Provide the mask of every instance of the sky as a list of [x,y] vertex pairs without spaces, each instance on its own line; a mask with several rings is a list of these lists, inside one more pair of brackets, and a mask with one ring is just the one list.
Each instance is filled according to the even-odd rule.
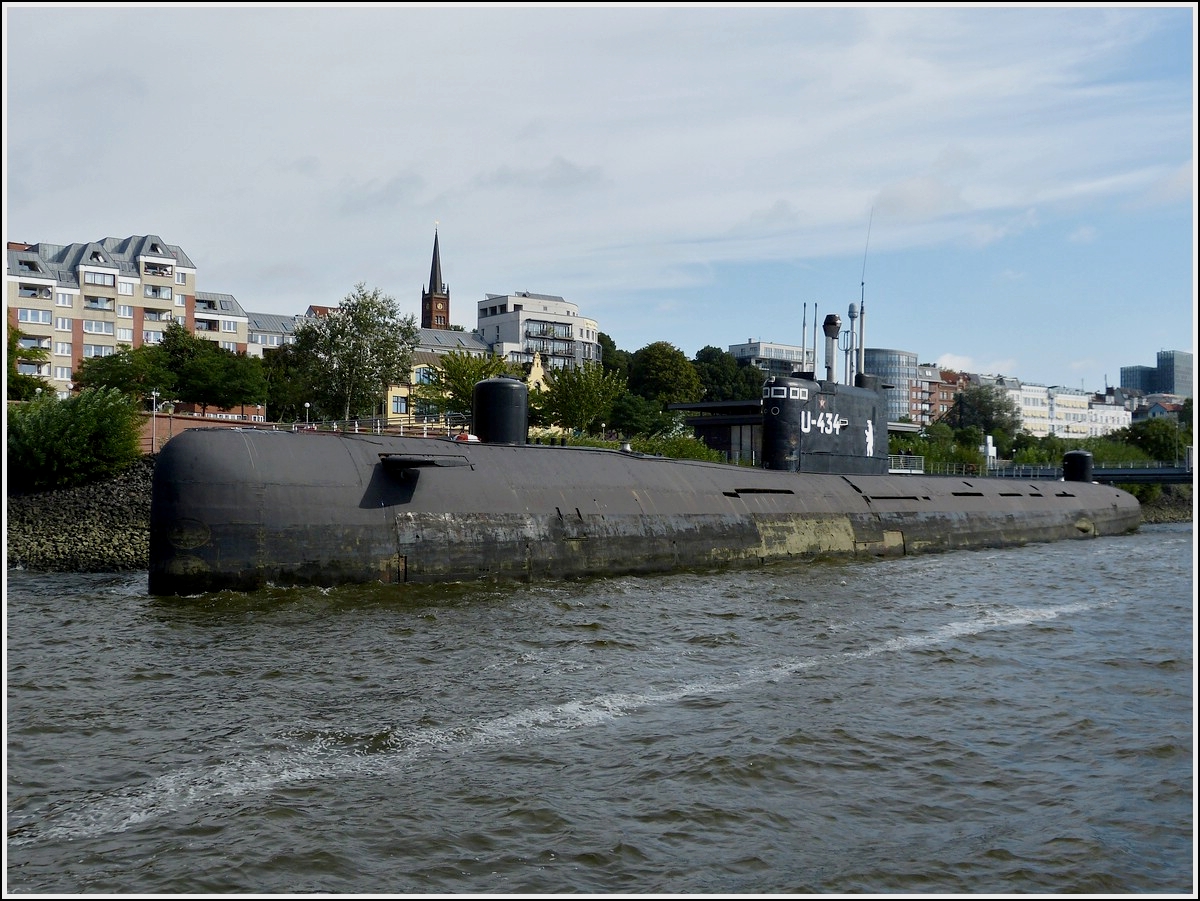
[[474,329],[477,304],[488,295],[529,291],[568,299],[624,351],[667,340],[686,354],[756,340],[812,346],[813,320],[862,304],[865,345],[914,352],[923,363],[1091,391],[1119,384],[1121,366],[1154,366],[1159,350],[1194,351],[1196,328],[1196,6],[578,4],[94,5],[5,3],[4,14],[4,240],[61,244],[152,234],[182,249],[196,265],[198,290],[233,294],[247,311],[286,314],[340,302],[358,283],[381,290],[417,319],[437,231],[454,324]]

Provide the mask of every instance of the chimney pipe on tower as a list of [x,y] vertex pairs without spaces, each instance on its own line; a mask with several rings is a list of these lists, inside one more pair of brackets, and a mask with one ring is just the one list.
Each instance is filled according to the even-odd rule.
[[826,363],[827,381],[833,382],[835,378],[836,358],[835,360],[836,343],[841,327],[841,318],[836,314],[829,314],[825,317],[822,328],[826,338]]

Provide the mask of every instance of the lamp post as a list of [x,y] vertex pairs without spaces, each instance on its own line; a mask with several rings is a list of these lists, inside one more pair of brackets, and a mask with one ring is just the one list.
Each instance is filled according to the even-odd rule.
[[152,441],[151,454],[156,453],[156,426],[157,400],[159,393],[158,389],[151,390],[152,404]]
[[305,409],[306,421],[306,428],[309,423],[309,415],[310,403],[305,401],[304,405]]

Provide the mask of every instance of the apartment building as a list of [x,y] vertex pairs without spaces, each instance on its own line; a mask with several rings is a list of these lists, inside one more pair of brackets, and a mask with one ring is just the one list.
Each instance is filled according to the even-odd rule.
[[47,362],[18,361],[18,370],[47,379],[61,395],[70,392],[73,370],[86,358],[111,355],[122,345],[136,347],[161,341],[165,327],[172,321],[181,321],[188,330],[234,351],[246,350],[248,317],[229,295],[207,295],[197,292],[197,268],[184,251],[154,234],[68,244],[8,242],[7,246],[6,309],[9,323],[27,335],[22,345],[46,351]]
[[515,363],[531,366],[537,355],[544,366],[556,368],[571,368],[602,361],[596,320],[580,316],[578,306],[557,296],[521,292],[517,294],[503,295],[488,294],[477,305],[477,322],[476,335],[496,353]]
[[816,349],[749,339],[745,343],[728,346],[728,352],[738,360],[739,364],[745,363],[757,367],[767,375],[790,377],[794,372],[814,373],[816,369]]

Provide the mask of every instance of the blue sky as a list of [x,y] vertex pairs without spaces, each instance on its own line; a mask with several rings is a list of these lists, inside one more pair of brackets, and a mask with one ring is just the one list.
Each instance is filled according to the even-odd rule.
[[483,295],[524,291],[562,295],[628,351],[665,339],[688,354],[754,339],[796,344],[810,338],[814,304],[822,316],[866,300],[866,345],[913,351],[925,362],[1092,390],[1119,383],[1120,366],[1155,364],[1158,350],[1194,350],[1196,285],[1196,14],[1194,5],[1076,6],[424,6],[73,6],[5,4],[5,240],[60,243],[152,233],[183,248],[197,265],[200,290],[231,293],[249,310],[288,314],[339,301],[360,281],[396,297],[403,311],[417,313],[437,226],[455,323],[471,329]]

